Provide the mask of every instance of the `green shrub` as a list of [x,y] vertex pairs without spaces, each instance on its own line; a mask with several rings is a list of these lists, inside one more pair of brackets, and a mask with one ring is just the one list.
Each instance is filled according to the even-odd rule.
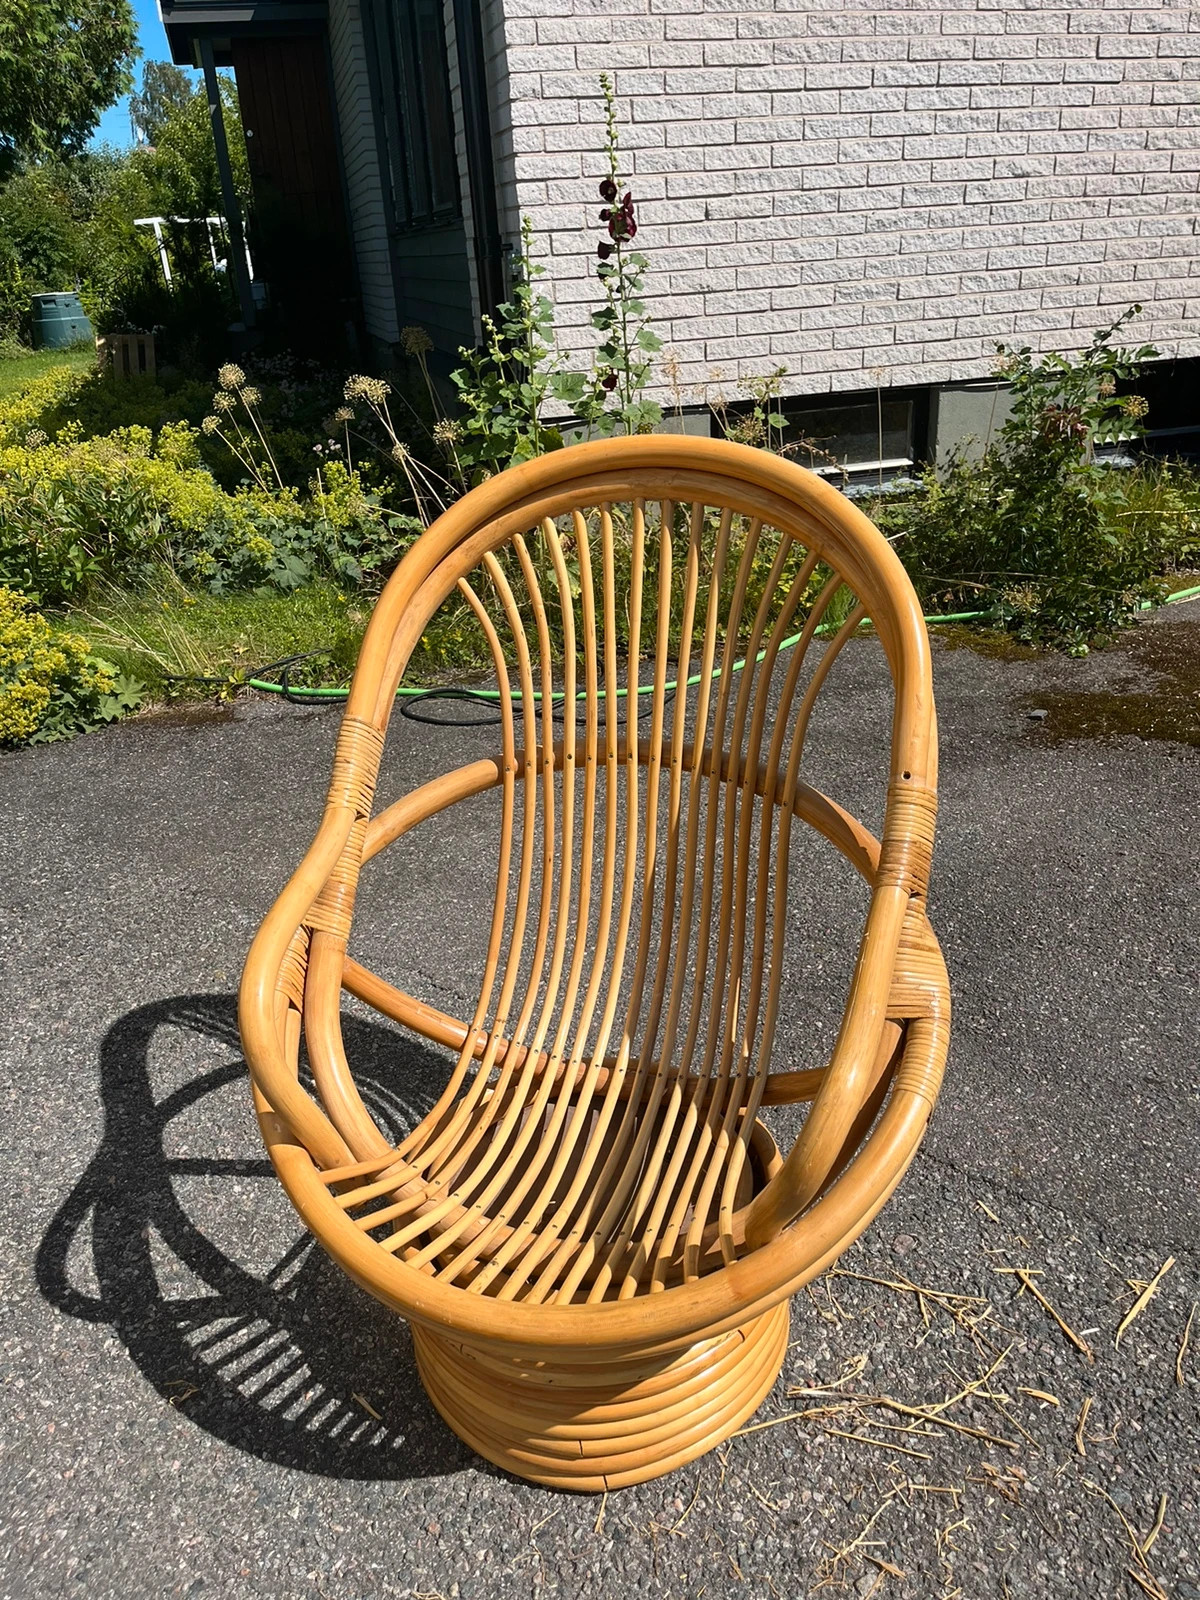
[[45,407],[37,423],[52,439],[68,424],[74,424],[85,438],[101,436],[123,427],[144,426],[157,433],[163,426],[182,421],[198,424],[211,400],[212,386],[192,379],[169,386],[143,375],[117,380],[111,374],[98,369],[87,374],[84,381]]
[[201,463],[199,434],[183,422],[163,426],[156,441],[147,426],[128,426],[98,438],[83,438],[78,424],[67,423],[52,441],[38,427],[26,425],[50,392],[59,393],[65,386],[57,373],[0,410],[0,581],[49,606],[78,601],[92,592],[100,579],[137,586],[165,559],[182,577],[215,591],[265,586],[289,591],[322,574],[352,585],[389,572],[413,537],[412,519],[386,513],[354,473],[335,460],[318,469],[305,498],[291,487],[273,488],[264,481],[225,492]]
[[1097,492],[1107,527],[1121,542],[1131,536],[1150,540],[1158,551],[1160,570],[1192,569],[1200,564],[1200,470],[1184,463],[1143,460],[1135,470],[1110,472],[1102,477]]
[[88,374],[69,365],[64,364],[33,378],[0,399],[0,447],[23,444],[31,429],[48,437],[50,430],[45,427],[43,420],[69,406],[87,382]]
[[0,747],[56,741],[114,720],[140,704],[144,696],[141,685],[120,675],[111,663],[90,653],[87,641],[75,633],[53,633],[48,620],[31,607],[28,598],[0,586]]
[[139,278],[147,262],[156,263],[154,242],[148,230],[135,228],[133,218],[162,211],[162,197],[147,178],[145,156],[101,150],[22,164],[0,189],[0,326],[28,332],[30,294],[42,291],[57,292],[78,283],[87,314],[102,323],[124,285]]
[[975,464],[957,460],[940,478],[928,472],[922,493],[879,514],[880,527],[892,537],[925,605],[932,610],[993,612],[996,620],[1025,641],[1050,643],[1081,651],[1091,640],[1111,634],[1130,622],[1145,600],[1160,596],[1164,550],[1159,530],[1151,519],[1140,519],[1114,529],[1105,509],[1105,487],[1089,479],[1106,475],[1101,468],[1056,479],[1021,479],[998,455]]
[[1166,549],[1162,525],[1153,518],[1120,516],[1124,473],[1096,464],[1095,443],[1138,436],[1146,407],[1140,396],[1117,393],[1156,352],[1148,346],[1132,351],[1112,347],[1111,339],[1141,307],[1133,307],[1106,329],[1098,330],[1087,350],[1073,358],[1054,353],[1037,359],[1028,347],[1013,351],[1000,346],[998,372],[1012,383],[1013,408],[997,442],[976,462],[958,456],[943,473],[926,472],[920,492],[880,508],[877,519],[894,540],[923,600],[933,609],[989,611],[1020,638],[1085,651],[1089,642],[1127,625],[1144,601],[1159,596]]

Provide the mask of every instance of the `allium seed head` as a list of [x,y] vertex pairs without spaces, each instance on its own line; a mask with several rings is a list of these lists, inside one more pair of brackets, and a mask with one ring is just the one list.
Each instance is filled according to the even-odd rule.
[[402,347],[406,354],[416,357],[433,349],[433,342],[427,331],[423,327],[411,325],[402,329],[400,339]]
[[344,397],[348,400],[362,399],[373,405],[382,405],[391,391],[389,385],[381,379],[363,375],[355,375],[347,379],[344,389]]

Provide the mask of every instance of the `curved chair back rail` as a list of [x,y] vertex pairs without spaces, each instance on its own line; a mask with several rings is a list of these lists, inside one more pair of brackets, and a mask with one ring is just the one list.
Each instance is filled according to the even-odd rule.
[[[839,1255],[884,1203],[914,1154],[938,1091],[948,1038],[947,981],[925,910],[935,814],[936,740],[927,636],[913,589],[888,542],[844,497],[791,462],[735,444],[658,435],[574,446],[501,474],[460,500],[414,543],[376,604],[345,710],[324,817],[313,844],[254,940],[242,983],[241,1024],[263,1132],[280,1175],[306,1222],[352,1277],[414,1321],[423,1376],[438,1407],[477,1450],[532,1478],[595,1487],[649,1476],[714,1444],[757,1405],[783,1359],[787,1296]],[[478,908],[482,972],[473,1016],[452,1017],[366,969],[347,953],[363,864],[438,812],[491,790],[499,818],[493,891]],[[410,658],[441,607],[478,633],[492,658],[500,748],[372,812],[389,714]],[[865,879],[870,894],[841,1025],[826,1067],[799,1071],[774,1062],[800,819],[832,843]],[[883,647],[893,688],[881,840],[801,776],[806,737],[844,646],[867,622]],[[360,1095],[340,1035],[343,988],[457,1055],[437,1105],[398,1143],[383,1134]],[[781,1101],[810,1103],[794,1147],[782,1157],[758,1113]],[[722,1404],[682,1405],[704,1374],[729,1371]],[[319,1098],[310,1097],[297,1074],[302,1035]]]

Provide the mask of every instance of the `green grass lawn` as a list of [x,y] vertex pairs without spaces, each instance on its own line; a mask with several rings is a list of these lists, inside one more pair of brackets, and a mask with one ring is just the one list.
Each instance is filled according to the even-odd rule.
[[84,371],[96,363],[96,352],[90,345],[67,349],[34,351],[16,358],[0,359],[0,399],[19,391],[54,368],[67,366],[77,371]]
[[166,569],[151,591],[136,594],[114,589],[79,608],[51,615],[54,629],[82,633],[95,651],[146,685],[155,699],[171,694],[208,695],[286,657],[314,651],[331,651],[292,673],[293,683],[347,683],[369,615],[370,600],[346,595],[333,584],[315,583],[291,592],[213,594],[187,589]]

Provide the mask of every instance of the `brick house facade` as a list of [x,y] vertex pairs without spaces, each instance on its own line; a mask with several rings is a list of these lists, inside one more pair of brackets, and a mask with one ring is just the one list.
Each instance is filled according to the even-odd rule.
[[997,341],[1069,351],[1135,301],[1145,308],[1131,332],[1173,362],[1168,423],[1196,428],[1200,414],[1200,11],[1178,0],[1128,0],[1087,8],[1043,0],[945,0],[939,4],[830,0],[328,0],[328,48],[364,332],[385,351],[406,323],[422,322],[448,357],[478,329],[480,312],[503,294],[502,256],[531,216],[564,342],[585,351],[590,341],[603,136],[600,71],[615,79],[627,166],[639,213],[650,310],[672,357],[673,383],[659,367],[658,397],[696,410],[707,390],[785,366],[784,393],[795,403],[837,402],[847,411],[884,391],[908,409],[891,448],[896,457],[930,453],[995,413],[994,385],[986,386]]
[[1172,358],[1200,357],[1200,10],[1156,0],[1086,8],[1002,0],[930,5],[724,0],[494,0],[489,37],[505,231],[512,237],[524,212],[548,246],[549,277],[562,328],[581,343],[594,296],[595,188],[603,132],[597,73],[614,77],[657,330],[676,354],[685,393],[786,364],[785,393],[796,396],[964,384],[988,376],[998,340],[1068,351],[1133,302],[1145,306],[1135,334]]

